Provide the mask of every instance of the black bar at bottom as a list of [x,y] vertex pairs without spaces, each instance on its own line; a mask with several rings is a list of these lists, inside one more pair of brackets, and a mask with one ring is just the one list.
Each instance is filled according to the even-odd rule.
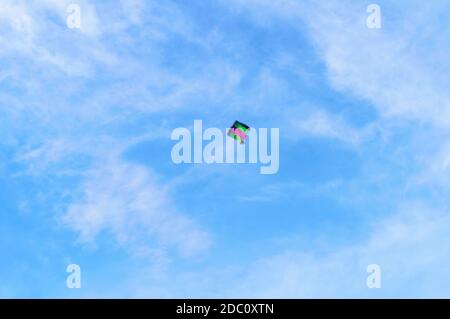
[[409,312],[417,315],[419,310],[424,310],[428,313],[438,311],[440,307],[444,310],[450,305],[449,300],[371,300],[329,299],[325,300],[295,299],[107,299],[59,300],[46,299],[22,300],[12,299],[10,300],[0,300],[0,306],[2,310],[10,310],[17,314],[22,310],[34,312],[42,311],[48,314],[48,310],[62,310],[64,314],[79,315],[85,317],[87,309],[97,308],[103,314],[110,313],[114,315],[128,318],[133,313],[138,313],[139,317],[152,318],[156,316],[163,318],[290,318],[297,318],[331,314],[333,316],[343,314],[347,316],[352,313],[359,316],[372,315],[379,315],[385,317],[393,309],[402,311],[403,315]]

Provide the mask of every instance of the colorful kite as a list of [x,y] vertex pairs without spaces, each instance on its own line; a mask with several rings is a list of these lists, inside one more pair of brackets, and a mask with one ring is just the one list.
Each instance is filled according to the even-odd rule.
[[250,129],[250,127],[238,121],[235,121],[231,128],[229,130],[227,135],[231,137],[243,144],[246,138],[247,138],[247,134]]

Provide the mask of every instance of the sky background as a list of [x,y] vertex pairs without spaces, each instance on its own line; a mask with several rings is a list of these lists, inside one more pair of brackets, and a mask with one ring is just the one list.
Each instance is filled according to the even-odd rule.
[[[27,1],[0,0],[0,297],[65,298],[114,297],[139,298],[231,297],[346,298],[450,297],[450,54],[450,8],[447,1],[377,1],[382,13],[382,29],[366,28],[368,1],[233,0],[149,1],[138,0],[76,1],[55,0]],[[280,169],[276,175],[260,175],[258,164],[175,165],[171,159],[171,132],[178,127],[192,128],[195,119],[202,119],[204,127],[228,128],[236,119],[256,128],[280,128]],[[66,266],[72,263],[81,265],[82,289],[66,288]],[[68,29],[66,8],[71,2],[81,6],[81,29]],[[366,267],[378,263],[382,273],[380,289],[368,289]]]

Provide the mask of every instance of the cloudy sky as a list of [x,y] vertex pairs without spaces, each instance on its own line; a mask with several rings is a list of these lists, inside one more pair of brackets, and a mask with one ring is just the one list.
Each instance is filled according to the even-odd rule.
[[[0,0],[0,297],[192,297],[369,297],[450,297],[450,79],[450,10],[447,0],[378,1],[382,16],[381,30],[366,27],[368,1],[248,0],[175,1],[114,0],[102,1],[76,0]],[[237,119],[255,128],[280,128],[280,166],[277,174],[261,175],[258,164],[174,164],[171,158],[171,132],[180,126],[190,129],[198,118],[205,127],[227,128]],[[82,288],[69,290],[66,285],[68,264],[80,265]],[[67,7],[73,2],[81,7],[81,29],[67,27]],[[366,284],[369,264],[380,265],[381,289],[369,289]]]

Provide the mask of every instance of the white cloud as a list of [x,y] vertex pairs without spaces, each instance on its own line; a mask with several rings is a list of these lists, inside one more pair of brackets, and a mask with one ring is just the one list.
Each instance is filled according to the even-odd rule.
[[[286,23],[299,32],[306,30],[327,67],[326,71],[331,87],[345,94],[355,96],[371,104],[380,116],[373,122],[360,129],[350,125],[341,117],[322,111],[313,112],[307,117],[290,116],[293,132],[333,139],[359,145],[368,140],[373,143],[361,152],[367,157],[362,157],[365,175],[360,177],[360,186],[375,176],[392,176],[395,180],[396,189],[404,191],[419,191],[440,189],[440,195],[448,198],[448,184],[445,179],[448,172],[448,138],[450,126],[450,95],[447,88],[450,84],[448,74],[450,70],[449,56],[444,54],[450,47],[447,40],[449,34],[439,17],[442,12],[448,12],[448,8],[441,1],[429,5],[419,1],[402,2],[380,1],[384,26],[380,29],[369,29],[366,25],[366,4],[349,1],[330,1],[324,2],[280,0],[276,1],[256,0],[251,1],[233,0],[229,5],[255,18],[258,23]],[[383,179],[385,189],[389,188],[387,179]]]
[[[450,67],[448,59],[440,53],[448,49],[448,31],[444,30],[440,22],[433,20],[435,15],[445,8],[439,3],[432,7],[422,2],[416,1],[406,4],[410,10],[404,10],[401,6],[395,6],[389,1],[380,3],[385,19],[381,30],[368,29],[365,23],[367,16],[365,5],[349,1],[329,1],[318,4],[313,1],[299,1],[281,0],[275,1],[257,0],[249,1],[235,0],[232,5],[256,17],[264,16],[269,21],[274,17],[287,18],[287,22],[300,29],[306,23],[311,36],[327,66],[329,79],[335,88],[352,94],[372,102],[381,115],[388,117],[400,117],[421,121],[430,121],[437,125],[448,127],[450,116],[450,96],[447,89],[449,82],[446,76]],[[387,19],[395,16],[395,20]]]
[[[181,272],[157,278],[147,271],[140,272],[137,280],[129,282],[125,294],[141,298],[150,297],[187,298],[366,298],[449,298],[450,285],[447,280],[450,263],[450,249],[441,243],[450,233],[450,218],[447,209],[438,210],[420,202],[406,202],[387,217],[374,219],[366,237],[351,245],[337,246],[332,242],[327,243],[330,249],[319,253],[315,248],[299,250],[291,249],[250,261],[232,263],[220,268],[207,268],[200,271]],[[368,277],[367,266],[375,263],[381,267],[381,289],[369,289],[365,283]],[[312,246],[310,241],[306,242],[299,236],[300,245],[304,247]]]
[[292,120],[293,131],[298,133],[301,135],[313,136],[325,138],[335,139],[345,143],[356,145],[362,142],[369,132],[370,127],[368,127],[364,130],[359,130],[348,125],[342,118],[332,115],[325,111],[314,111],[305,118]]
[[[220,60],[201,64],[203,68],[178,72],[163,69],[153,46],[177,34],[200,46],[207,44],[193,32],[191,21],[172,5],[158,5],[155,1],[147,8],[142,1],[122,2],[124,19],[111,24],[100,19],[109,15],[82,1],[85,14],[81,34],[66,28],[63,1],[46,0],[43,7],[22,2],[3,1],[0,7],[0,56],[18,62],[6,65],[0,77],[10,77],[27,90],[28,97],[9,97],[1,100],[12,114],[5,123],[28,135],[27,145],[41,145],[19,150],[18,159],[39,170],[55,169],[56,165],[73,153],[92,156],[92,163],[63,219],[66,225],[77,232],[81,242],[93,242],[105,233],[137,254],[156,254],[175,246],[183,256],[206,251],[211,241],[209,235],[191,219],[174,209],[168,190],[148,168],[124,162],[120,157],[127,144],[120,149],[106,150],[120,140],[113,137],[102,147],[102,139],[90,138],[102,132],[111,133],[118,127],[102,125],[106,123],[126,123],[132,113],[137,119],[146,112],[164,111],[187,105],[199,97],[216,103],[231,95],[241,76],[239,69]],[[429,27],[426,19],[420,19],[412,26],[405,21],[389,28],[389,19],[383,19],[386,30],[376,31],[365,28],[365,7],[341,1],[318,4],[310,1],[247,1],[232,1],[243,7],[249,7],[262,24],[274,22],[266,16],[288,17],[289,23],[298,24],[305,22],[327,66],[330,82],[335,88],[362,98],[372,103],[384,118],[399,117],[429,122],[445,130],[449,122],[448,57],[439,55],[446,46],[447,31],[440,32],[428,53],[421,51],[420,47],[427,47],[427,32],[436,32],[435,27]],[[385,220],[365,244],[338,250],[335,254],[320,257],[302,252],[288,252],[262,260],[250,267],[242,283],[234,283],[233,287],[243,295],[288,296],[359,296],[365,293],[365,265],[378,262],[386,272],[387,294],[408,294],[401,287],[414,285],[410,278],[416,276],[423,293],[439,293],[438,280],[446,274],[440,265],[448,265],[448,251],[442,245],[442,238],[448,238],[449,219],[429,206],[418,205]],[[329,138],[352,144],[361,143],[368,133],[346,123],[343,118],[318,111],[305,118],[294,120],[294,127],[299,133]],[[143,14],[153,13],[150,26],[135,36],[148,45],[149,62],[142,63],[118,48],[133,47],[135,39],[124,31],[131,25],[142,25]],[[88,101],[80,101],[72,93],[77,91],[76,77],[92,79],[100,66],[113,84],[95,88]],[[448,171],[448,153],[444,150],[433,165],[432,185],[436,183],[438,175]],[[277,89],[278,83],[268,69],[259,74],[264,88]],[[60,19],[56,23],[46,19],[42,13],[56,14]],[[263,196],[241,198],[250,201],[261,200]],[[34,70],[35,79],[28,79],[30,69]]]
[[[255,296],[254,290],[261,292],[256,296],[357,297],[383,296],[448,297],[450,287],[442,283],[448,275],[448,250],[444,246],[450,232],[450,221],[447,216],[448,183],[446,179],[449,165],[448,137],[450,113],[450,96],[448,92],[450,63],[448,57],[448,31],[437,17],[448,10],[441,2],[431,5],[418,1],[398,3],[382,1],[383,26],[381,30],[368,29],[364,23],[367,16],[365,4],[348,1],[330,1],[319,3],[311,1],[267,1],[263,0],[245,1],[237,0],[230,4],[255,18],[263,27],[281,20],[302,31],[305,24],[326,66],[331,86],[341,92],[355,96],[372,104],[380,116],[379,120],[362,131],[354,129],[340,118],[320,111],[303,120],[293,119],[300,133],[325,137],[353,143],[361,142],[377,126],[391,141],[378,140],[371,153],[366,151],[364,174],[356,182],[359,190],[365,187],[374,195],[396,204],[406,197],[420,199],[423,203],[402,207],[401,211],[383,220],[365,244],[346,247],[326,256],[317,256],[297,251],[290,252],[262,260],[249,271],[239,290],[244,292],[244,296]],[[367,290],[365,286],[365,267],[372,263],[379,263],[385,274],[384,288],[379,292]],[[370,187],[370,178],[380,177],[382,182],[376,189]]]
[[[172,251],[177,250],[181,256],[192,256],[208,250],[211,243],[210,235],[186,214],[175,209],[169,190],[152,172],[151,168],[129,163],[122,159],[123,153],[136,143],[167,135],[158,119],[154,119],[140,129],[126,130],[147,112],[168,111],[200,96],[218,100],[239,81],[239,73],[221,63],[211,63],[212,72],[177,74],[160,65],[160,57],[141,60],[122,47],[133,47],[136,42],[142,41],[150,53],[162,41],[148,36],[154,31],[167,35],[177,31],[188,37],[190,30],[189,21],[175,5],[136,1],[107,4],[77,1],[82,10],[82,30],[72,30],[66,27],[66,6],[73,1],[48,0],[30,4],[24,1],[3,1],[0,7],[0,56],[4,58],[3,68],[0,75],[9,85],[23,88],[24,92],[13,94],[7,89],[0,90],[2,118],[8,127],[14,152],[14,160],[26,168],[17,175],[29,174],[38,179],[51,178],[58,189],[43,189],[44,192],[57,192],[61,202],[51,203],[60,208],[65,201],[67,210],[62,219],[64,224],[76,232],[80,243],[96,243],[103,234],[110,236],[126,250],[137,256],[145,255],[162,260],[172,257]],[[144,14],[150,12],[156,17],[150,24],[141,25]],[[98,83],[107,78],[107,83],[88,90],[86,80]],[[141,28],[139,32],[128,32],[127,27],[138,24]],[[65,184],[67,175],[76,179],[76,183]]]
[[[448,117],[450,109],[450,97],[447,90],[440,86],[442,73],[446,68],[440,69],[431,68],[424,63],[422,55],[411,49],[411,42],[421,38],[424,28],[423,21],[416,21],[413,25],[405,26],[399,24],[394,27],[401,30],[383,29],[379,32],[362,27],[361,19],[365,16],[359,13],[360,6],[342,6],[335,16],[330,15],[310,17],[308,21],[312,28],[314,37],[321,49],[329,70],[329,75],[332,82],[337,88],[349,91],[372,102],[384,116],[401,116],[405,118],[423,121],[432,121],[437,124],[444,125],[449,124]],[[427,52],[429,56],[434,56],[436,52]]]
[[120,245],[127,245],[133,250],[142,250],[142,247],[149,246],[153,248],[165,248],[176,247],[182,256],[190,256],[204,251],[209,248],[211,242],[208,234],[202,230],[190,219],[174,211],[168,191],[156,181],[156,177],[146,168],[135,164],[128,164],[123,162],[113,161],[96,166],[81,187],[81,198],[69,205],[67,212],[63,218],[64,223],[79,233],[79,240],[83,243],[92,242],[102,232],[111,233]]
[[[441,212],[420,203],[410,203],[400,208],[397,213],[374,224],[373,232],[362,243],[337,249],[335,252],[319,256],[308,252],[288,251],[275,256],[261,259],[248,269],[238,288],[234,287],[243,297],[307,297],[359,297],[448,297],[450,286],[444,282],[450,265],[449,249],[441,245],[442,239],[447,237],[450,232],[450,219],[446,211]],[[378,290],[369,290],[366,285],[366,266],[374,263],[380,265],[382,272],[382,288]]]
[[[78,2],[83,9],[82,16],[83,28],[78,31],[70,30],[66,25],[67,12],[66,8],[70,1],[57,1],[51,0],[29,3],[29,1],[11,1],[7,0],[2,2],[0,9],[0,16],[3,26],[0,35],[0,55],[6,57],[24,58],[27,62],[32,61],[36,64],[54,68],[70,76],[86,76],[93,73],[93,63],[110,63],[114,58],[100,43],[98,38],[100,31],[97,25],[97,14],[93,5],[83,0]],[[49,16],[56,16],[60,19],[55,21],[50,19]],[[15,69],[19,69],[21,65],[15,65]]]

